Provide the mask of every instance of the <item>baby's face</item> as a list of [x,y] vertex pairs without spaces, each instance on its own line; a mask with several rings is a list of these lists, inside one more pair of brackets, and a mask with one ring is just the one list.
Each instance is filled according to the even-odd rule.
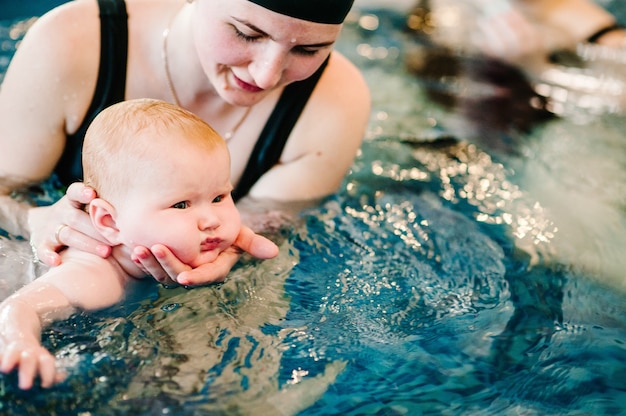
[[155,244],[162,244],[168,247],[182,262],[194,268],[206,263],[214,261],[217,255],[232,245],[239,233],[241,226],[240,216],[231,196],[230,164],[227,150],[222,148],[209,151],[192,146],[184,145],[174,149],[160,159],[145,163],[134,173],[137,177],[131,180],[133,189],[128,190],[129,199],[117,204],[116,222],[124,242],[128,247],[143,246],[150,247]]

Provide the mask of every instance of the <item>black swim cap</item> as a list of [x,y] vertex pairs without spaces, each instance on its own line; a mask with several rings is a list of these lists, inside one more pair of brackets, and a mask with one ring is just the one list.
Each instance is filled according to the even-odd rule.
[[342,23],[349,11],[352,5],[354,0],[248,0],[275,12],[296,18],[318,23],[333,24],[338,24]]

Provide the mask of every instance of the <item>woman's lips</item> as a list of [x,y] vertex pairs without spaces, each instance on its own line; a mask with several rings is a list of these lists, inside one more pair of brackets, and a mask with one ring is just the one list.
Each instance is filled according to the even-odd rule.
[[208,238],[202,242],[201,245],[201,250],[204,251],[210,251],[214,250],[218,248],[222,242],[222,240],[218,238]]
[[243,90],[250,92],[259,92],[263,90],[263,89],[257,86],[251,84],[244,81],[239,78],[233,73],[233,77],[237,86]]

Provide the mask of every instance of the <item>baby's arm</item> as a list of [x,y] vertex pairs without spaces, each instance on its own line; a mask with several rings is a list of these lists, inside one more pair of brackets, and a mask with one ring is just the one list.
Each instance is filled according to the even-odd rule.
[[18,367],[19,388],[30,389],[37,374],[41,379],[41,386],[45,388],[49,387],[61,378],[56,369],[54,357],[42,346],[40,341],[42,328],[54,321],[67,318],[78,309],[87,310],[101,309],[117,303],[122,297],[129,278],[110,262],[89,254],[72,251],[75,255],[63,257],[64,262],[14,294],[0,304],[0,372],[7,373]]
[[56,319],[62,319],[69,316],[75,310],[71,306],[62,292],[52,284],[35,281],[5,300],[0,306],[0,372],[7,373],[18,367],[19,388],[26,389],[32,387],[33,381],[38,373],[41,378],[41,385],[45,388],[50,387],[58,378],[56,371],[54,357],[40,344],[41,330],[44,325]]

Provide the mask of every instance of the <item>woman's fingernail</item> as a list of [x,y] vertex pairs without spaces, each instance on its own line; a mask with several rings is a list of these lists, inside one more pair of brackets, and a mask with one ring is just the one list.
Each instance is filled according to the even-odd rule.
[[98,245],[96,248],[96,250],[99,256],[103,258],[107,258],[111,253],[112,250],[110,246],[104,245]]
[[44,263],[50,266],[57,266],[61,263],[61,259],[59,255],[55,252],[56,253],[48,253],[45,255],[45,259]]

